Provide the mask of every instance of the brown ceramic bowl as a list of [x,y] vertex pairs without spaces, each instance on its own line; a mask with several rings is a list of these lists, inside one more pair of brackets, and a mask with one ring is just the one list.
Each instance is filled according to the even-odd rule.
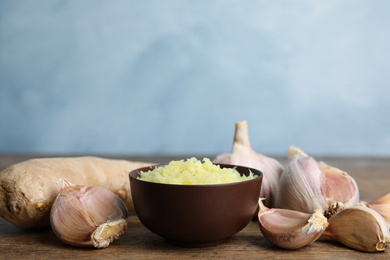
[[259,171],[251,168],[222,164],[218,164],[223,168],[230,168],[234,167],[243,175],[249,175],[249,170],[259,177],[253,179],[236,183],[209,185],[183,185],[154,183],[137,179],[139,172],[152,170],[158,166],[143,167],[130,172],[130,185],[136,213],[143,225],[154,233],[166,239],[167,242],[180,246],[195,247],[211,246],[221,243],[231,236],[243,229],[252,219],[257,209],[263,174]]

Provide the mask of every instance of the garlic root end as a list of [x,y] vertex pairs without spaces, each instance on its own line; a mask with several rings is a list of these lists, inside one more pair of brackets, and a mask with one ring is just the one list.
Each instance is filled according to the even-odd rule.
[[91,236],[94,247],[99,248],[104,248],[106,247],[121,235],[124,233],[127,228],[127,220],[123,219],[119,220],[105,223],[101,225],[95,230]]

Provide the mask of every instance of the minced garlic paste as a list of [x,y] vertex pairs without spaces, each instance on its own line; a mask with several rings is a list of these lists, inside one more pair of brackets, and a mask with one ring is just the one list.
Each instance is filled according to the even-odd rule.
[[248,180],[252,179],[256,177],[251,171],[249,176],[242,175],[234,168],[222,168],[218,165],[213,164],[208,158],[204,158],[203,162],[193,157],[186,160],[172,161],[166,166],[157,167],[156,169],[145,172],[140,172],[138,179],[151,182],[171,184],[199,185],[212,184],[217,184],[237,182]]

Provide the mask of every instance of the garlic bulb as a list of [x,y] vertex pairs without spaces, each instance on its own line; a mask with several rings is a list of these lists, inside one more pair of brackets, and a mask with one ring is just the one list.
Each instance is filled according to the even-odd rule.
[[264,204],[269,207],[273,207],[275,194],[279,180],[284,168],[276,159],[257,153],[252,150],[249,140],[248,131],[248,126],[247,121],[236,122],[234,140],[231,153],[224,153],[219,155],[213,159],[213,163],[220,163],[238,165],[249,167],[259,170],[263,173],[263,179],[260,196],[265,199]]
[[363,201],[358,203],[360,204],[358,205],[362,205],[373,209],[379,213],[386,221],[390,228],[390,193],[388,193],[388,194],[372,202],[368,203]]
[[328,225],[327,219],[323,215],[320,209],[316,210],[311,214],[286,209],[270,208],[265,207],[259,199],[260,209],[258,215],[258,219],[261,231],[265,238],[276,245],[283,248],[290,249],[297,249],[307,245],[319,238]]
[[319,209],[323,212],[328,208],[327,195],[327,188],[325,175],[318,163],[314,158],[308,156],[299,149],[294,146],[290,146],[287,151],[289,160],[287,165],[280,179],[275,203],[275,207],[295,210],[311,214],[316,210]]
[[359,202],[359,191],[358,186],[355,180],[349,175],[346,172],[334,167],[330,166],[323,162],[319,162],[319,164],[324,173],[326,178],[327,192],[328,208],[326,209],[325,216],[329,217],[341,210],[355,205]]
[[104,188],[96,186],[89,186],[73,185],[64,179],[60,179],[62,186],[60,192],[52,205],[50,219],[51,226],[55,234],[59,239],[68,244],[74,246],[103,248],[108,246],[111,242],[122,234],[127,227],[127,208],[123,201],[114,193]]
[[287,151],[288,163],[280,179],[275,206],[278,207],[296,210],[308,213],[312,213],[316,209],[321,209],[325,216],[329,217],[341,210],[356,205],[359,201],[359,190],[356,181],[344,171],[321,162],[318,163],[315,159],[309,156],[300,149],[294,146],[290,146]]
[[358,206],[354,206],[340,211],[328,219],[329,225],[323,234],[323,237],[329,238],[337,241],[347,246],[361,251],[368,252],[384,251],[389,246],[390,238],[389,228],[386,222],[381,215],[374,210],[367,207]]

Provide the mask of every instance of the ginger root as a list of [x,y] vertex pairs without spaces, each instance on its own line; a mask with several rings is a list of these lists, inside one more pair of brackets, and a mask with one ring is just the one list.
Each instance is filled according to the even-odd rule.
[[0,172],[0,216],[8,221],[18,227],[25,228],[41,227],[50,226],[50,212],[51,206],[59,192],[61,185],[56,183],[60,178],[64,178],[73,184],[100,186],[108,189],[120,196],[130,211],[134,209],[130,188],[129,177],[130,171],[144,166],[153,165],[151,163],[109,159],[87,156],[89,157],[70,157],[48,158],[31,159],[20,163],[15,164]]

